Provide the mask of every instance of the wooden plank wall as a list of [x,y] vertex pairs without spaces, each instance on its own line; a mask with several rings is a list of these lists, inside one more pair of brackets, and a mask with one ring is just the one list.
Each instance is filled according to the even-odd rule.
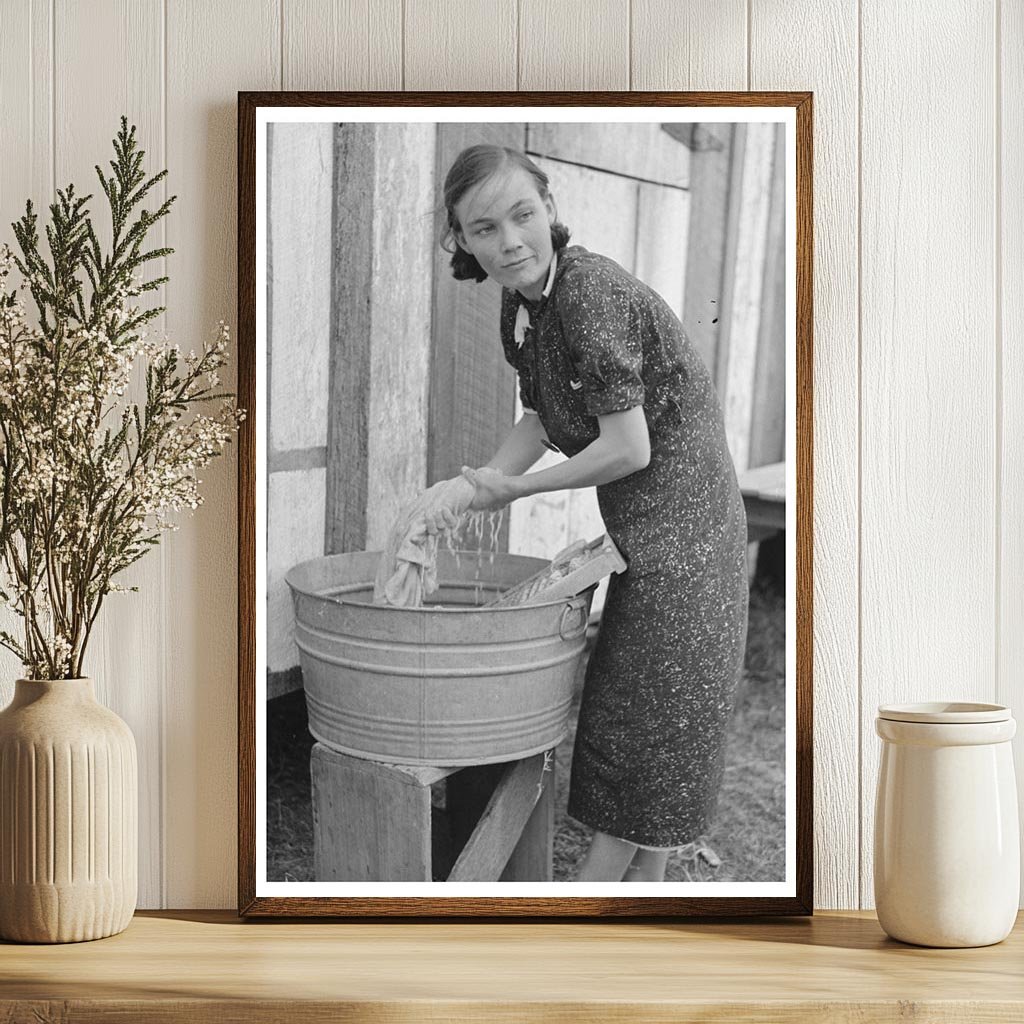
[[[295,564],[323,554],[329,492],[327,468],[329,363],[330,335],[336,324],[332,316],[332,222],[336,125],[285,123],[268,127],[268,370],[268,410],[267,523],[275,542],[268,545],[267,614],[270,626],[267,638],[268,692],[274,696],[280,687],[280,673],[296,663],[292,601],[283,575]],[[349,448],[356,448],[349,431]],[[345,407],[355,412],[355,401]]]
[[[163,232],[177,251],[168,261],[166,330],[185,346],[233,315],[235,286],[235,94],[238,89],[627,89],[811,89],[817,94],[815,121],[815,477],[816,903],[822,907],[871,905],[871,807],[878,749],[871,718],[881,702],[950,694],[1022,702],[1024,539],[1022,340],[1024,241],[1020,124],[1024,109],[1024,18],[1019,4],[938,0],[927,7],[890,0],[780,4],[766,0],[440,0],[333,0],[5,0],[0,38],[0,224],[10,224],[29,195],[44,204],[56,183],[92,188],[92,164],[104,160],[122,110],[137,124],[152,167],[170,167],[169,189],[181,197]],[[133,724],[142,754],[142,906],[233,907],[235,898],[235,468],[233,451],[204,476],[205,505],[136,570],[142,594],[109,610],[89,666],[113,706]],[[7,698],[19,666],[0,661],[0,689]]]

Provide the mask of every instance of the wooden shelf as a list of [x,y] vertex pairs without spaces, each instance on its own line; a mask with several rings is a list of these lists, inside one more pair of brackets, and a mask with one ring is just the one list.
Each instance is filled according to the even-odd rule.
[[21,1022],[175,1021],[226,1024],[245,1021],[387,1022],[494,1021],[510,1024],[638,1021],[823,1022],[834,1024],[913,1020],[974,1023],[1024,1021],[1024,918],[1006,942],[981,949],[931,950],[898,944],[886,938],[870,912],[821,912],[816,917],[736,922],[435,923],[239,921],[231,911],[140,912],[124,934],[96,942],[59,946],[0,945],[0,1022]]

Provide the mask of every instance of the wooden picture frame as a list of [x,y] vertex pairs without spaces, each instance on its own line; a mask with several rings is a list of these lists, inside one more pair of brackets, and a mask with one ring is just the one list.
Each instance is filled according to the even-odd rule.
[[[248,412],[239,437],[238,913],[248,917],[659,917],[806,915],[813,913],[812,767],[812,94],[808,92],[379,93],[239,92],[238,105],[238,401]],[[372,127],[375,121],[452,127],[447,146],[471,139],[458,125],[484,127],[500,142],[508,133],[501,127],[518,113],[521,122],[591,125],[617,117],[663,128],[693,153],[721,149],[707,125],[743,126],[742,139],[755,146],[751,124],[773,124],[786,168],[764,217],[777,216],[782,247],[764,261],[760,330],[786,340],[771,369],[775,388],[789,394],[782,414],[748,410],[749,437],[783,436],[788,475],[782,564],[788,571],[786,641],[786,875],[776,883],[736,883],[711,896],[717,883],[664,882],[657,894],[612,883],[581,888],[576,896],[562,883],[488,885],[480,896],[471,883],[377,881],[348,886],[267,880],[266,873],[266,714],[270,669],[267,652],[268,566],[273,559],[265,524],[276,451],[269,441],[272,368],[266,339],[268,182],[267,125],[302,120],[332,123],[335,134],[346,125]],[[283,473],[323,469],[324,551],[362,551],[366,545],[366,419],[358,404],[371,384],[366,350],[374,325],[362,291],[373,286],[370,233],[383,228],[363,222],[338,197],[361,173],[371,184],[379,169],[358,165],[363,151],[353,146],[332,164],[330,182],[330,295],[320,294],[336,319],[344,308],[346,331],[331,335],[329,359],[345,359],[346,373],[327,378],[331,404],[324,448],[300,445],[274,465]],[[509,376],[485,386],[455,424],[446,419],[455,402],[436,398],[471,375],[510,373],[496,342],[484,368],[452,369],[453,320],[466,317],[498,331],[479,311],[444,300],[454,282],[435,271],[430,287],[432,400],[427,417],[427,483],[457,474],[461,464],[481,465],[495,450],[494,419],[509,425],[514,398]],[[499,793],[544,785],[543,764],[534,758],[502,773],[491,765],[463,786],[472,814],[493,813]],[[712,153],[706,186],[716,196],[718,215],[736,225],[743,197],[737,158],[728,166]],[[430,785],[453,770],[420,768],[401,775],[406,813],[431,816]],[[685,325],[720,386],[729,371],[705,314]],[[386,173],[414,175],[427,151],[438,167],[453,154],[434,149],[404,151]],[[750,527],[779,514],[771,501],[745,495]],[[724,280],[721,267],[697,252],[685,285],[717,273]],[[319,745],[313,774],[340,771],[332,750]],[[380,798],[380,766],[369,761],[359,783]],[[715,231],[697,210],[687,232],[688,244]],[[338,247],[338,222],[346,217],[349,244]],[[734,229],[721,258],[734,258],[738,235]],[[307,211],[313,230],[324,231],[323,217]],[[300,268],[294,271],[297,289],[311,276]],[[745,372],[759,373],[756,350]],[[508,849],[488,854],[504,863]],[[297,483],[291,491],[298,501],[305,488]]]

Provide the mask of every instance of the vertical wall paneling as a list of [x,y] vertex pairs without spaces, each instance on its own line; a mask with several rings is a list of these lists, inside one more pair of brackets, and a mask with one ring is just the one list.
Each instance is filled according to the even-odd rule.
[[335,125],[328,123],[282,123],[271,125],[273,141],[271,162],[270,221],[272,228],[270,327],[269,403],[272,413],[269,435],[271,456],[326,446],[328,332],[330,316],[332,270],[331,230]]
[[519,88],[525,90],[625,90],[630,88],[629,4],[627,0],[519,0]]
[[[52,86],[53,70],[51,0],[18,0],[3,7],[3,30],[0,34],[0,136],[4,154],[13,157],[0,159],[0,242],[18,251],[11,223],[23,215],[26,199],[31,199],[39,216],[43,217],[52,198],[53,178],[52,149]],[[0,707],[6,706],[13,694],[14,681],[24,674],[19,659],[5,648],[0,648]],[[0,608],[0,627],[17,637],[21,620],[5,608]],[[26,308],[31,316],[34,307],[27,295]]]
[[292,0],[282,0],[283,60],[282,81],[284,90],[399,90],[402,86],[402,0]]
[[729,339],[721,351],[727,352],[722,393],[727,435],[731,452],[738,471],[748,468],[754,379],[763,309],[763,290],[771,192],[772,153],[775,140],[774,125],[752,122],[746,126],[742,165],[742,178],[735,198],[738,216],[735,257],[729,272],[733,279],[732,300],[726,313],[728,320],[722,333]]
[[[636,251],[634,265],[634,274],[653,288],[662,296],[678,317],[683,316],[685,284],[687,275],[687,239],[689,234],[690,192],[646,183],[639,184],[637,207]],[[689,154],[680,144],[679,148],[688,158]]]
[[[858,544],[858,302],[858,31],[856,6],[820,0],[809,4],[785,5],[759,0],[752,5],[752,87],[814,91],[814,324],[815,328],[814,513],[814,726],[815,904],[823,908],[851,908],[859,906],[859,751]],[[876,112],[876,130],[881,133],[886,115]],[[881,468],[886,454],[880,451],[872,456]]]
[[430,0],[408,0],[405,4],[404,45],[405,62],[403,87],[407,90],[514,90],[516,86],[516,57],[517,49],[516,0]]
[[325,553],[365,550],[370,370],[371,307],[365,296],[372,293],[373,243],[372,202],[376,169],[375,124],[354,123],[337,126],[335,133],[332,266],[346,267],[345,273],[332,273],[331,294],[326,495]]
[[[237,620],[236,445],[202,473],[204,503],[170,539],[167,552],[167,615],[164,629],[168,684],[165,736],[168,770],[165,780],[166,830],[173,839],[166,862],[166,905],[202,907],[234,905],[236,864],[236,624]],[[236,92],[276,89],[281,80],[278,0],[223,0],[214,5],[191,0],[167,0],[166,96],[169,188],[180,196],[168,222],[168,240],[175,248],[168,291],[170,337],[186,346],[215,336],[218,319],[232,321],[236,303]],[[235,374],[233,361],[221,376],[230,382]]]
[[334,189],[334,141],[336,126],[331,123],[284,122],[268,125],[269,204],[268,243],[268,307],[270,356],[268,374],[269,452],[268,507],[267,622],[268,687],[274,691],[277,674],[298,665],[291,597],[283,576],[291,566],[324,553],[329,342],[332,281],[332,216]]
[[636,249],[635,239],[638,207],[639,187],[637,180],[573,163],[533,156],[534,160],[549,178],[549,187],[557,206],[559,218],[569,227],[571,234],[570,244],[577,244],[612,258],[631,273],[635,271]]
[[990,700],[994,693],[996,509],[995,505],[994,168],[994,7],[947,1],[928,7],[881,0],[865,4],[862,11],[862,272],[861,597],[862,605],[861,900],[872,906],[873,811],[879,743],[872,727],[878,703],[955,698]]
[[430,376],[432,272],[434,266],[433,225],[435,125],[422,123],[377,126],[377,172],[374,178],[374,224],[371,371],[367,497],[367,550],[383,549],[397,509],[423,491],[427,485],[428,387]]
[[730,217],[731,174],[734,152],[742,146],[743,127],[730,124],[701,124],[695,136],[705,140],[692,154],[691,165],[690,213],[682,319],[685,331],[702,356],[708,369],[717,376],[721,327],[731,294],[731,275],[726,273],[729,230],[733,222]]
[[[108,175],[121,114],[137,127],[138,146],[146,152],[144,167],[149,176],[165,167],[163,140],[163,24],[161,0],[120,0],[98,5],[77,0],[62,0],[54,5],[54,46],[55,174],[57,188],[73,182],[79,195],[93,194],[88,205],[102,246],[111,245],[110,209],[94,169],[97,163]],[[165,593],[160,550],[150,552],[118,578],[119,585],[140,588],[136,594],[108,594],[90,639],[83,671],[95,679],[98,698],[122,716],[134,732],[139,754],[140,828],[139,902],[144,908],[162,905],[164,844],[161,799],[163,764],[163,706],[166,681],[162,645],[151,640],[163,634]],[[124,399],[145,403],[145,383],[140,371]],[[162,289],[139,298],[146,306],[163,304],[166,295]],[[163,275],[166,260],[159,260],[146,267],[147,279]],[[164,224],[152,231],[145,249],[163,244]],[[151,195],[154,206],[167,196],[165,181]],[[148,327],[154,333],[165,328],[161,318]]]
[[[996,700],[1014,708],[1019,730],[1024,731],[1024,531],[1020,528],[1024,520],[1024,190],[1024,147],[1020,127],[1024,122],[1024,4],[1005,1],[997,6],[1002,18],[997,37],[1000,44],[999,117],[1001,135],[997,140],[1001,156],[997,169],[996,221],[1002,304],[996,313],[1001,331],[1001,517],[998,674]],[[1024,739],[1014,741],[1019,798],[1024,822]]]
[[753,467],[783,461],[785,457],[785,402],[779,398],[785,393],[786,308],[786,272],[785,125],[775,125],[772,132],[775,136],[763,270],[761,310],[753,383],[748,464]]
[[271,699],[301,686],[301,676],[298,671],[299,658],[294,635],[294,617],[291,594],[284,579],[285,573],[295,565],[322,554],[323,524],[326,501],[325,488],[326,473],[323,466],[311,466],[300,469],[274,471],[268,474],[267,493],[268,530],[272,539],[268,547],[267,574],[267,698]]
[[52,196],[53,178],[52,155],[52,79],[53,73],[51,0],[12,0],[3,6],[3,30],[0,34],[0,137],[6,158],[0,162],[0,242],[16,247],[10,223],[23,214],[25,201],[31,198],[38,211],[44,211]]
[[427,386],[430,376],[432,272],[433,267],[435,126],[431,124],[359,124],[339,126],[336,156],[336,189],[329,428],[327,550],[331,552],[384,548],[395,511],[424,489],[427,479]]
[[[638,90],[736,90],[750,87],[746,82],[748,51],[746,35],[748,0],[689,0],[685,4],[674,0],[631,0],[632,78],[630,88]],[[785,18],[784,9],[779,12]]]

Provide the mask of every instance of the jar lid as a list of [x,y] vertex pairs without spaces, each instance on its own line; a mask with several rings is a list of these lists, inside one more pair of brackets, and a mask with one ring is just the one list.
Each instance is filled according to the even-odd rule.
[[955,724],[986,723],[1007,721],[1012,717],[1009,707],[1000,704],[967,702],[924,702],[918,703],[883,705],[878,707],[878,717],[887,720],[908,722],[942,724]]

